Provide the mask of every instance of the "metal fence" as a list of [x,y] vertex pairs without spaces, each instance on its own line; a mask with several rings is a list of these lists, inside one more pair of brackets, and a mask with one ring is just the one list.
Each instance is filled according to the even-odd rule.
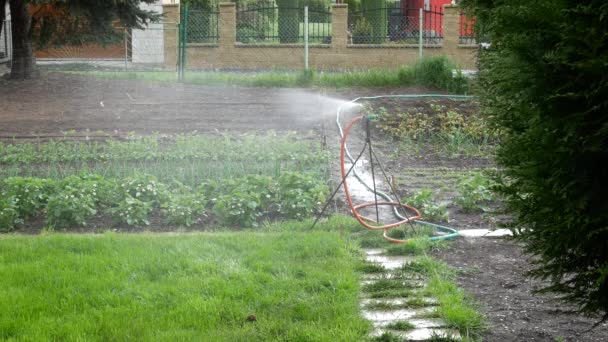
[[[239,5],[237,11],[237,42],[248,44],[277,44],[304,43],[304,7],[280,7],[271,2],[259,2]],[[325,44],[331,43],[331,13],[328,7],[309,7],[308,43]]]
[[219,12],[217,8],[200,10],[196,9],[191,10],[186,7],[185,11],[182,15],[182,19],[187,20],[187,43],[200,43],[215,44],[218,42],[219,34]]
[[10,61],[12,57],[12,42],[11,21],[6,19],[0,27],[0,63],[5,63]]
[[475,20],[475,17],[469,16],[465,13],[461,11],[459,19],[459,44],[476,44]]
[[381,7],[375,8],[367,8],[357,11],[349,12],[348,21],[349,33],[352,44],[418,44],[420,37],[420,29],[422,26],[422,38],[424,44],[441,44],[443,36],[442,28],[443,18],[443,11],[441,7],[431,7],[422,11],[418,8],[408,8],[403,4],[399,2],[387,3]]

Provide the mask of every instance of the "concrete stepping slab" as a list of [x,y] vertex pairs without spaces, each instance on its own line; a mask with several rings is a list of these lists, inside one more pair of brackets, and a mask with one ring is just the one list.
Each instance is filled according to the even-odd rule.
[[361,305],[366,306],[370,304],[379,303],[384,303],[394,305],[404,305],[413,299],[417,300],[421,300],[427,306],[435,306],[439,304],[436,299],[428,297],[410,297],[408,298],[378,298],[380,299],[365,298],[361,300]]
[[408,331],[402,331],[386,329],[377,329],[373,331],[370,335],[372,337],[376,337],[380,336],[385,333],[390,333],[401,338],[405,341],[428,341],[435,337],[448,338],[452,338],[458,340],[460,339],[460,335],[457,331],[452,329],[436,328],[421,328],[419,329],[415,329]]
[[415,329],[409,332],[404,336],[406,341],[426,341],[432,339],[433,337],[450,338],[460,340],[460,334],[454,329],[421,328],[419,329]]
[[395,272],[388,272],[386,273],[366,273],[362,275],[362,279],[367,280],[391,279],[399,279],[410,280],[417,281],[415,280],[421,281],[427,278],[423,276],[418,274],[407,274],[406,278],[402,272],[393,273]]
[[462,230],[457,231],[461,236],[466,237],[498,237],[511,236],[512,232],[507,229],[498,229],[494,230],[484,229],[466,229]]
[[389,310],[362,310],[362,316],[373,323],[378,322],[386,321],[390,322],[402,320],[407,320],[413,318],[417,316],[424,315],[434,312],[435,309],[432,307],[426,307],[424,308],[409,309]]
[[[425,286],[426,282],[423,280],[417,280],[405,279],[395,278],[395,280],[402,280],[403,285],[403,289],[417,288],[421,288]],[[363,286],[375,283],[376,281],[381,279],[364,279],[359,283]]]
[[381,264],[385,269],[390,270],[401,268],[403,265],[411,263],[416,259],[411,256],[390,256],[375,254],[371,255],[367,255],[366,260],[370,262]]

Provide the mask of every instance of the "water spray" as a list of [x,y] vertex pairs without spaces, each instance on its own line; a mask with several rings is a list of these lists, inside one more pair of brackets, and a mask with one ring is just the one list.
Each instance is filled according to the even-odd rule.
[[[417,209],[400,201],[393,183],[389,179],[373,149],[371,135],[371,121],[376,120],[377,115],[358,116],[351,120],[343,130],[340,120],[341,113],[345,106],[361,105],[357,102],[364,100],[373,100],[385,98],[395,98],[410,99],[433,98],[469,99],[474,96],[459,95],[424,94],[422,95],[383,95],[367,97],[360,97],[341,105],[337,110],[336,121],[341,139],[340,152],[341,182],[336,188],[315,220],[311,228],[314,227],[327,208],[332,199],[343,186],[347,201],[353,215],[358,222],[367,229],[374,230],[383,230],[383,237],[388,241],[394,243],[408,243],[410,239],[398,239],[390,237],[388,233],[390,229],[409,224],[413,230],[413,222],[448,234],[430,237],[430,241],[444,240],[456,238],[460,235],[455,229],[419,220],[422,215]],[[374,194],[374,202],[353,205],[346,178],[352,173],[362,185]],[[362,121],[365,123],[365,143],[357,158],[353,158],[348,149],[346,142],[352,126]],[[368,184],[357,171],[356,165],[367,149],[369,149],[370,163],[372,178],[372,185]],[[389,186],[394,198],[376,188],[375,164],[380,169]],[[399,221],[385,224],[380,223],[379,206],[390,206]],[[359,209],[374,207],[376,215],[375,219],[364,216],[359,213]],[[346,172],[346,158],[352,164]],[[378,201],[378,196],[382,197],[385,201]]]

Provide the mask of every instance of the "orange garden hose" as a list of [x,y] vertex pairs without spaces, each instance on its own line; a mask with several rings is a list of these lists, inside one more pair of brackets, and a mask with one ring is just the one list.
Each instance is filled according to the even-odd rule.
[[[422,214],[415,208],[399,202],[386,201],[384,202],[373,202],[354,205],[350,193],[346,179],[345,161],[346,149],[346,141],[351,128],[355,124],[363,119],[363,116],[359,116],[350,121],[346,127],[341,141],[340,154],[340,159],[341,175],[343,180],[343,184],[347,202],[356,220],[367,229],[374,230],[384,230],[383,237],[391,242],[398,243],[406,243],[408,240],[395,239],[388,236],[388,230],[413,221],[420,219]],[[369,223],[380,223],[366,216],[362,216],[358,211],[359,209],[378,205],[381,206],[399,206],[406,210],[414,211],[415,215],[393,223],[382,225],[373,225]]]

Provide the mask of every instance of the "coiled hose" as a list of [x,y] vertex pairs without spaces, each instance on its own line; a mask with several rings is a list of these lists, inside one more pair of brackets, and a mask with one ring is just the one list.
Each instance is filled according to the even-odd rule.
[[[353,166],[352,171],[357,180],[370,191],[385,199],[387,202],[367,203],[356,205],[352,203],[351,197],[346,180],[345,167],[345,157],[354,164],[355,160],[350,153],[347,147],[346,142],[349,132],[352,126],[363,119],[363,116],[356,117],[349,123],[347,127],[343,130],[340,119],[343,108],[347,105],[354,104],[362,100],[374,100],[386,98],[416,99],[425,98],[469,99],[474,96],[460,95],[426,94],[421,95],[383,95],[364,97],[359,97],[346,103],[341,105],[337,110],[336,121],[341,139],[341,154],[340,158],[342,179],[347,201],[353,214],[359,223],[368,229],[378,230],[382,229],[384,238],[390,242],[395,243],[408,243],[410,239],[398,239],[388,236],[389,229],[397,227],[406,223],[410,223],[414,221],[418,224],[430,227],[436,230],[448,233],[444,235],[430,237],[429,240],[433,241],[453,239],[459,236],[458,232],[452,228],[423,221],[418,220],[421,216],[420,212],[415,208],[394,200],[387,194],[376,189],[363,180],[357,169]],[[400,221],[390,224],[374,226],[367,222],[376,222],[372,219],[358,214],[358,209],[377,205],[391,206],[394,214]],[[404,216],[397,210],[400,208],[413,211],[415,214],[410,217]]]

